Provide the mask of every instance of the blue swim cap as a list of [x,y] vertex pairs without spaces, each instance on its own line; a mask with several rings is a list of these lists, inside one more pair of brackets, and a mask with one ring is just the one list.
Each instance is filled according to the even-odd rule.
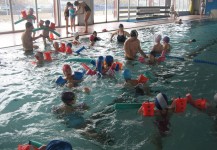
[[49,142],[46,147],[46,150],[72,150],[72,147],[70,143],[66,141],[57,140],[53,140]]
[[170,42],[170,38],[167,36],[166,35],[163,39],[163,40],[165,43],[169,43]]
[[104,57],[103,56],[99,56],[98,59],[98,61],[103,61],[104,59]]
[[105,58],[106,63],[109,64],[110,64],[114,61],[113,56],[107,55]]
[[132,78],[131,73],[129,69],[125,69],[123,72],[123,76],[125,80],[128,80]]
[[155,99],[155,106],[160,110],[162,110],[168,107],[168,99],[166,95],[162,93],[161,93],[157,94],[157,95]]

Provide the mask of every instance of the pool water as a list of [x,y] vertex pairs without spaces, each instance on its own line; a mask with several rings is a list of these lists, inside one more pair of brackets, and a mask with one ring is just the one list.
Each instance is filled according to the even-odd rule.
[[[118,150],[127,149],[141,150],[146,149],[160,149],[173,150],[194,149],[201,150],[208,149],[213,150],[217,145],[217,125],[216,116],[209,116],[188,105],[185,113],[173,115],[170,120],[171,125],[169,135],[164,137],[159,136],[158,132],[153,122],[155,118],[145,118],[138,115],[136,109],[128,110],[113,110],[103,117],[97,119],[98,123],[94,128],[99,131],[106,132],[113,140],[113,144],[103,144],[93,139],[81,135],[78,130],[70,127],[70,123],[64,118],[57,118],[51,111],[52,106],[61,104],[60,96],[63,91],[67,91],[67,88],[56,86],[55,81],[62,73],[62,68],[65,59],[71,58],[75,56],[58,54],[51,57],[58,59],[46,64],[42,67],[36,67],[31,63],[34,59],[33,55],[25,56],[20,45],[15,47],[6,48],[0,49],[0,98],[0,150],[7,150],[16,149],[18,144],[26,143],[31,139],[45,144],[54,139],[63,139],[68,141],[73,145],[74,149],[92,149],[96,150],[105,149],[114,149]],[[166,94],[169,98],[181,96],[182,97],[189,92],[196,98],[204,97],[212,102],[214,94],[217,92],[217,84],[216,80],[217,72],[217,66],[203,63],[197,63],[190,61],[182,61],[175,59],[168,59],[159,65],[153,66],[144,65],[136,61],[128,61],[124,60],[123,45],[109,42],[110,33],[99,34],[104,40],[97,43],[95,47],[82,51],[81,57],[90,57],[95,59],[99,56],[113,55],[116,60],[125,64],[124,68],[131,69],[134,78],[141,74],[152,74],[149,85],[153,91],[160,91]],[[195,59],[208,60],[214,62],[216,61],[217,50],[216,37],[217,31],[216,29],[217,21],[209,20],[202,21],[186,22],[182,25],[170,24],[157,25],[138,30],[142,48],[148,53],[154,44],[154,36],[158,34],[169,36],[173,47],[170,55]],[[76,89],[77,101],[86,103],[90,106],[90,110],[84,112],[84,118],[89,119],[91,115],[109,107],[113,108],[114,101],[129,102],[142,102],[146,100],[152,101],[157,93],[153,92],[153,96],[140,96],[135,94],[135,90],[126,88],[122,85],[124,81],[120,71],[115,78],[108,78],[104,77],[99,79],[94,76],[85,76],[84,81],[80,84],[80,88]],[[74,62],[70,63],[74,71],[82,69],[81,63]],[[91,94],[86,94],[80,91],[84,85],[91,88]],[[182,42],[195,38],[197,42],[190,44]],[[88,44],[87,39],[83,39],[84,45]]]

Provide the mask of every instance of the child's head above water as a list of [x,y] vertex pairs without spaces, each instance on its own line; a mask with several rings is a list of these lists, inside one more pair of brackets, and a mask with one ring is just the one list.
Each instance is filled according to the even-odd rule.
[[167,108],[168,106],[168,99],[166,95],[162,93],[161,93],[157,94],[157,95],[155,99],[155,105],[158,110],[163,110]]
[[35,58],[39,61],[42,62],[44,59],[43,52],[38,52],[35,54]]
[[75,94],[72,92],[63,92],[61,96],[61,100],[62,100],[64,104],[69,105],[75,104],[76,103]]
[[108,55],[105,57],[105,61],[108,66],[111,66],[112,65],[114,61],[113,56]]
[[123,76],[125,80],[131,80],[132,76],[130,70],[129,69],[125,69],[123,72]]
[[163,43],[164,42],[168,44],[170,42],[170,38],[167,36],[166,35],[163,39]]
[[162,37],[161,35],[157,35],[155,38],[155,42],[158,43],[161,41]]
[[71,76],[72,75],[72,71],[70,66],[67,64],[65,64],[62,69],[65,76]]

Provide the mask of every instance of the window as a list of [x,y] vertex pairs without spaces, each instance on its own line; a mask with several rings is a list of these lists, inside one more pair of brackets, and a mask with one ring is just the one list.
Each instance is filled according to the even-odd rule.
[[9,0],[0,0],[0,23],[1,29],[0,27],[0,32],[3,32],[12,31],[12,24],[10,11],[10,7]]

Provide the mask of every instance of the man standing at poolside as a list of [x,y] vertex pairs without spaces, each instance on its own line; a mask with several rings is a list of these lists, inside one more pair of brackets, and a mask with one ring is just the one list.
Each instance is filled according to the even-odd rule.
[[33,48],[37,49],[39,47],[35,45],[33,45],[33,41],[41,37],[42,37],[44,36],[40,35],[36,37],[32,37],[32,34],[33,26],[31,22],[27,22],[25,25],[26,29],[22,35],[21,37],[23,48],[25,52],[26,53],[33,52]]
[[140,44],[140,40],[137,39],[138,35],[138,32],[136,30],[132,30],[130,34],[130,38],[127,39],[124,44],[125,58],[129,60],[134,60],[136,58],[136,54],[139,52],[143,57],[147,57],[143,51],[142,50]]

